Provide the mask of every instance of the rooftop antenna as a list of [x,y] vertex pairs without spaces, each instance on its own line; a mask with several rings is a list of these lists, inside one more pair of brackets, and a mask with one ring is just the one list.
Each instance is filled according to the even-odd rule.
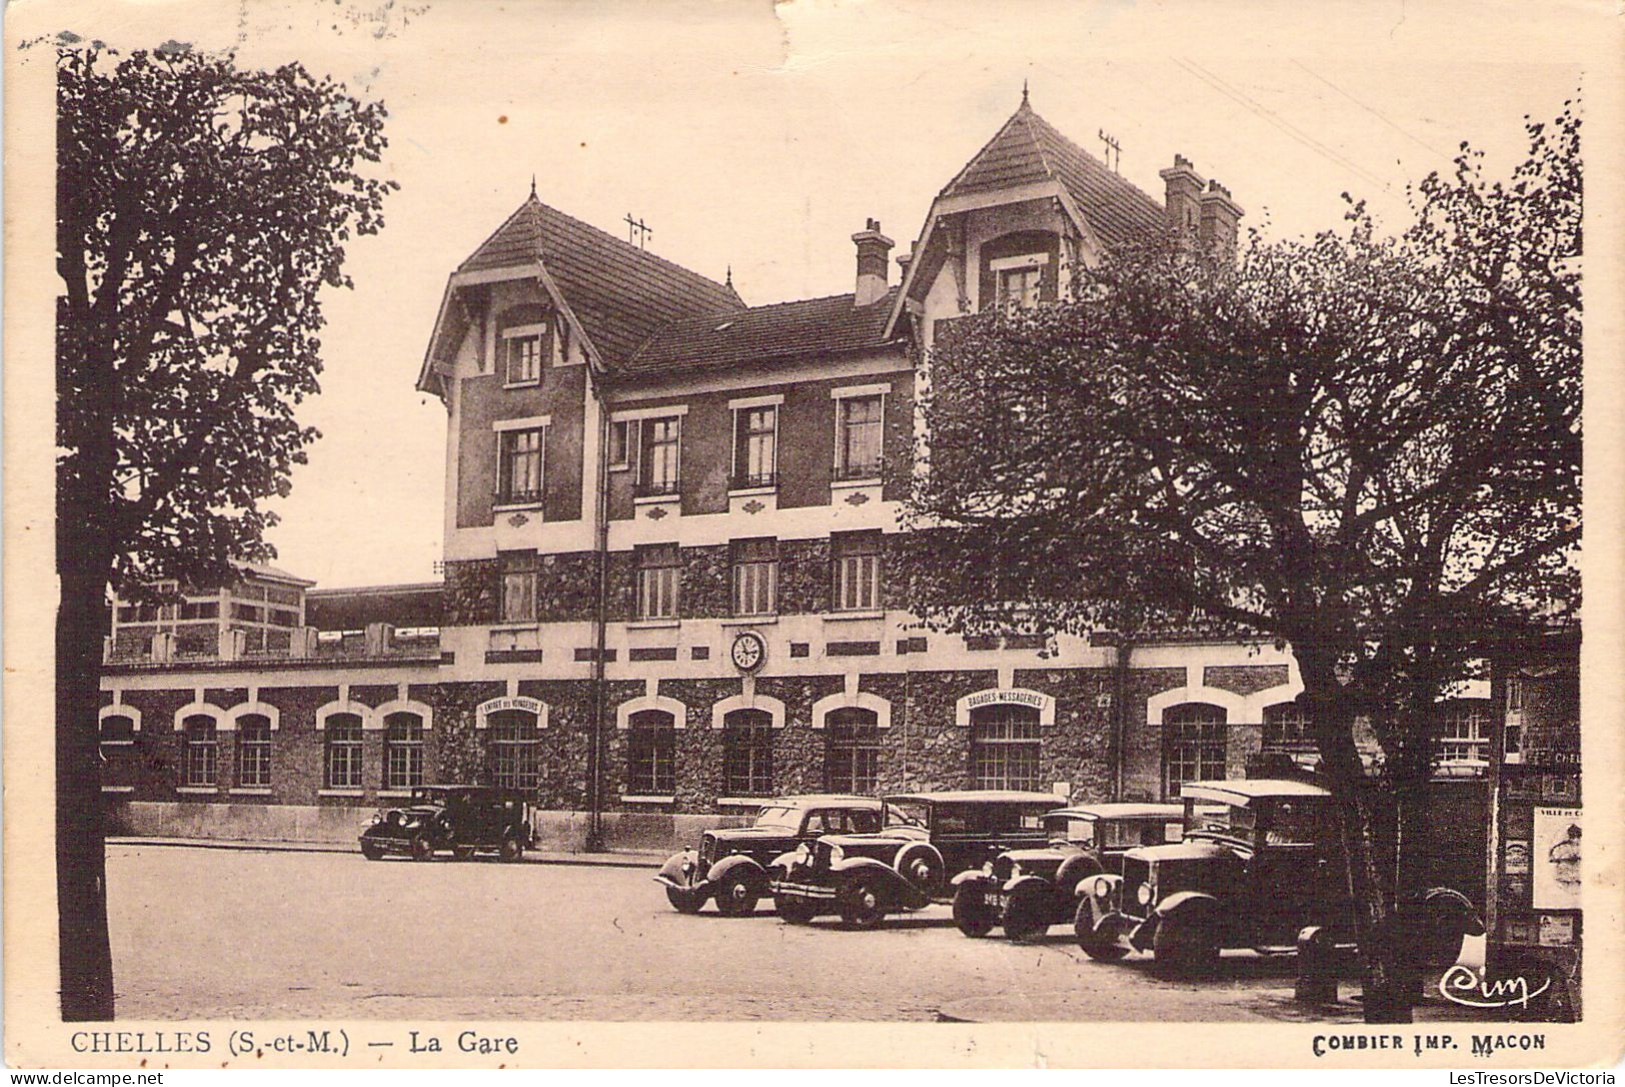
[[1098,131],[1098,136],[1105,146],[1106,150],[1105,156],[1107,165],[1115,172],[1120,172],[1121,147],[1117,139],[1101,130]]
[[628,226],[629,243],[637,244],[640,249],[646,248],[647,239],[653,232],[649,226],[639,218],[635,220],[629,212],[624,219]]

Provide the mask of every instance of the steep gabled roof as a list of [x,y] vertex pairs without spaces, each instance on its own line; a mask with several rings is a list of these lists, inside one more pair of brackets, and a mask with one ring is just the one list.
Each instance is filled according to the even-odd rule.
[[896,288],[867,306],[855,307],[853,294],[787,302],[740,310],[721,317],[693,318],[676,321],[660,330],[625,363],[616,368],[618,373],[640,375],[739,365],[795,357],[813,358],[885,346],[884,332]]
[[1056,130],[1033,110],[1025,97],[1015,113],[939,194],[939,198],[1011,188],[1023,184],[1053,180],[1064,187],[1101,240],[1108,244],[1119,244],[1165,228],[1163,205]]
[[743,308],[733,289],[661,258],[546,205],[533,194],[458,268],[459,274],[541,261],[591,342],[612,366],[628,357],[658,329],[672,321],[691,316],[723,314]]

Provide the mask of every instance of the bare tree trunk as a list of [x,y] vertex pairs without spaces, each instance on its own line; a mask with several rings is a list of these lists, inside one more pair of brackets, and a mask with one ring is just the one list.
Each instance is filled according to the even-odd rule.
[[[61,598],[56,629],[56,836],[59,933],[60,1004],[63,1021],[100,1021],[114,1018],[114,995],[107,912],[98,719],[101,654],[101,616],[106,583],[105,564],[97,577],[97,559],[83,555],[60,563]],[[67,525],[58,528],[74,536]]]
[[1406,979],[1393,908],[1393,866],[1385,862],[1382,793],[1368,786],[1353,736],[1354,714],[1328,661],[1305,661],[1300,657],[1306,697],[1311,702],[1322,766],[1339,812],[1348,888],[1354,909],[1353,922],[1363,964],[1363,1012],[1367,1023],[1411,1023],[1416,982]]

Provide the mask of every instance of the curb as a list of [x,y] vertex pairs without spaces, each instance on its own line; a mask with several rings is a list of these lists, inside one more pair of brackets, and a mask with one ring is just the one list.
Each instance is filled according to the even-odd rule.
[[[109,836],[105,841],[110,845],[285,853],[316,853],[361,855],[356,847],[332,843],[265,842],[207,839],[186,839]],[[626,852],[599,854],[530,854],[520,863],[592,867],[608,867],[634,869],[657,867],[667,859],[667,854]]]

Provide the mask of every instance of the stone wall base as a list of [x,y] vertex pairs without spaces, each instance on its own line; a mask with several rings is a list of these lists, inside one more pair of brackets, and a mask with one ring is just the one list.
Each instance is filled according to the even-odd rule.
[[[256,842],[292,842],[354,845],[376,810],[372,807],[231,803],[196,803],[129,801],[108,805],[106,830],[110,837],[143,837]],[[607,849],[634,852],[673,852],[696,844],[704,829],[748,824],[750,816],[620,813],[604,813],[601,818]],[[589,820],[586,812],[537,811],[534,816],[538,847],[546,852],[583,852]]]

